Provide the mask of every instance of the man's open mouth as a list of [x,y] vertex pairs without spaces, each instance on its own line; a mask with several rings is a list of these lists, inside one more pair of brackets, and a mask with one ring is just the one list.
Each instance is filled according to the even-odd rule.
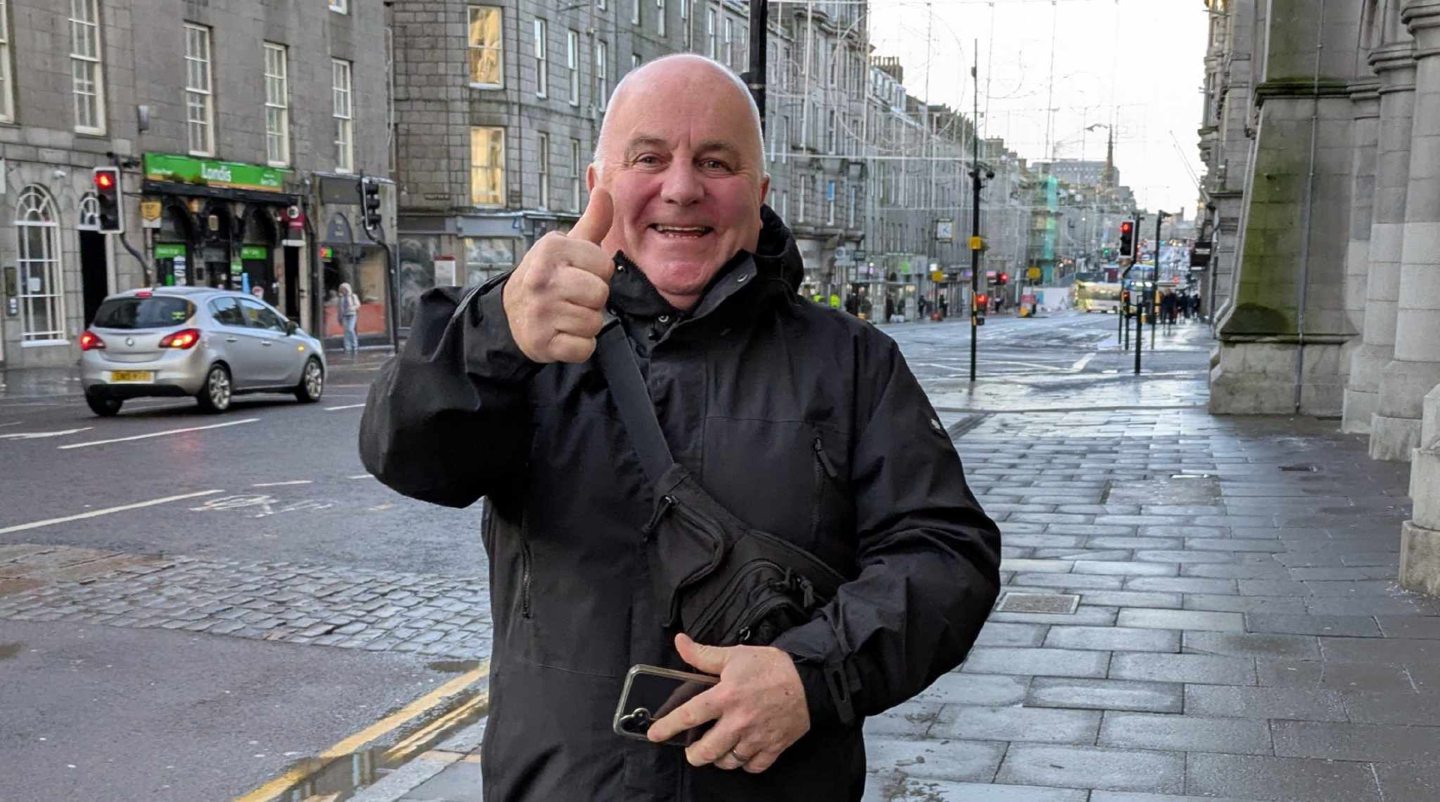
[[707,226],[683,226],[652,224],[650,228],[663,236],[678,238],[700,238],[714,230]]

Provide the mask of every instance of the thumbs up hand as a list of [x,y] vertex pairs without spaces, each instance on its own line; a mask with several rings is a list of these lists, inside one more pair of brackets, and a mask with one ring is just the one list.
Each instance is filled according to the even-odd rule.
[[601,329],[614,268],[613,255],[599,247],[613,224],[613,202],[608,191],[596,186],[585,211],[568,235],[556,232],[545,235],[529,251],[504,286],[502,302],[514,340],[525,356],[537,363],[565,362],[580,363],[588,360],[596,346],[596,338]]

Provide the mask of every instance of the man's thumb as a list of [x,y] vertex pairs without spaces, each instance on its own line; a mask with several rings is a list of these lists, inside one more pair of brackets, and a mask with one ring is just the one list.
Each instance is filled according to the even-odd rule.
[[675,642],[678,653],[684,661],[702,672],[716,675],[720,674],[726,663],[728,650],[718,647],[699,644],[683,632],[676,636]]
[[580,219],[569,233],[569,237],[588,241],[598,246],[610,231],[613,218],[613,201],[607,190],[597,186],[591,192],[589,203]]

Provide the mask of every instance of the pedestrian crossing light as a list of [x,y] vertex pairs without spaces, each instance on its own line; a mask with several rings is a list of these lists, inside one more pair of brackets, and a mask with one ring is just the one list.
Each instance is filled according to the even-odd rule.
[[1121,258],[1135,258],[1135,232],[1136,222],[1132,219],[1128,219],[1121,222],[1120,227],[1120,241],[1119,254]]
[[123,207],[119,167],[95,167],[93,171],[93,182],[97,206],[98,230],[103,233],[123,233],[124,229]]
[[366,231],[373,231],[378,229],[382,226],[381,203],[379,195],[379,182],[372,178],[367,176],[361,178],[362,216],[363,224]]

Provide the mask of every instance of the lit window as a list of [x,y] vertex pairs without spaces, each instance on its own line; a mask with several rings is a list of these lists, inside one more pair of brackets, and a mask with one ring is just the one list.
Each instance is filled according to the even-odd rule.
[[82,133],[103,134],[105,129],[104,92],[99,25],[99,14],[97,0],[70,0],[71,66],[75,116],[75,130]]
[[211,54],[211,31],[208,27],[190,24],[186,24],[186,89],[185,93],[188,142],[190,154],[208,156],[214,154],[213,122],[214,110],[210,62]]
[[286,46],[264,42],[266,100],[265,105],[267,162],[277,166],[288,165],[290,158],[290,148],[288,128],[288,54]]
[[468,65],[470,86],[482,88],[500,88],[503,84],[502,8],[487,6],[469,6],[468,11]]
[[336,172],[352,172],[354,168],[352,67],[349,61],[338,59],[332,59],[333,91],[333,115],[335,122],[336,168]]
[[505,201],[505,164],[504,129],[499,127],[473,127],[471,133],[471,203],[477,206],[502,206]]

